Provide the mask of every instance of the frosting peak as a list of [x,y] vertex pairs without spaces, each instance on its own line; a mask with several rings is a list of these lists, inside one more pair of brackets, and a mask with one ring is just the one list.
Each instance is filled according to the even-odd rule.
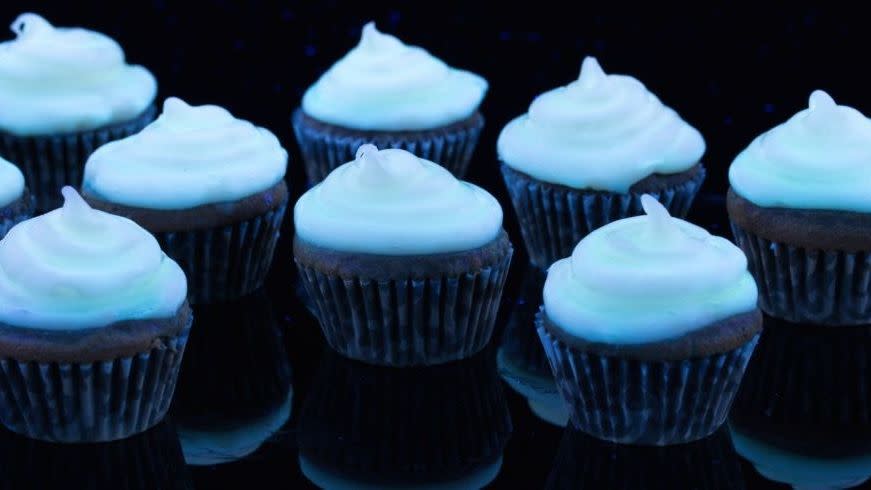
[[84,131],[131,119],[142,113],[152,102],[156,93],[156,83],[152,75],[142,67],[126,65],[123,49],[113,40],[102,34],[84,29],[55,27],[37,14],[24,13],[10,25],[16,39],[0,43],[0,129],[20,135],[30,135]]
[[871,212],[871,176],[866,169],[871,157],[871,120],[854,108],[837,104],[832,97],[822,90],[815,90],[809,97],[808,108],[797,113],[784,123],[757,137],[733,162],[729,171],[730,184],[739,195],[762,207],[774,207]]
[[5,207],[21,197],[24,191],[24,177],[21,171],[13,164],[0,157],[0,208]]
[[430,129],[448,125],[470,116],[476,111],[488,87],[484,79],[469,72],[452,68],[419,47],[406,45],[394,36],[378,31],[374,23],[370,22],[363,26],[360,43],[328,70],[305,93],[302,102],[303,111],[310,116],[324,122],[352,129],[393,131]]
[[360,146],[356,159],[337,168],[322,182],[305,193],[296,204],[294,213],[297,236],[310,244],[347,252],[392,255],[417,255],[454,252],[478,248],[497,238],[502,226],[502,210],[497,201],[483,189],[457,179],[441,166],[399,149],[378,150],[373,144]]
[[701,228],[671,216],[655,198],[644,195],[642,201],[646,215],[619,220],[600,228],[581,240],[570,257],[556,262],[549,269],[544,288],[544,305],[549,319],[564,330],[588,340],[612,343],[640,343],[674,338],[728,317],[751,311],[756,307],[757,297],[756,285],[747,269],[747,260],[742,251],[723,238],[713,236]]
[[624,193],[635,183],[654,173],[672,174],[687,170],[698,162],[705,150],[705,143],[700,133],[685,122],[671,109],[665,106],[636,79],[628,76],[606,74],[594,57],[586,57],[577,80],[566,86],[551,90],[535,98],[526,114],[514,119],[502,130],[497,143],[499,156],[504,163],[537,179],[580,189],[591,189]]
[[174,316],[186,297],[187,289],[185,276],[177,264],[164,254],[153,236],[130,220],[93,209],[69,186],[62,190],[65,199],[63,207],[15,225],[0,243],[0,323],[25,328],[54,329],[98,328],[118,321],[167,318]]

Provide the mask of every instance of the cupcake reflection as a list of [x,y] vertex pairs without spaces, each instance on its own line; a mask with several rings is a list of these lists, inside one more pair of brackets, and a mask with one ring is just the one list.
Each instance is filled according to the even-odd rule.
[[312,392],[303,407],[299,432],[300,467],[307,478],[320,488],[483,488],[495,478],[501,467],[503,450],[511,432],[511,420],[494,364],[492,351],[488,350],[464,361],[428,368],[400,369],[370,366],[343,358],[330,351],[325,352]]
[[232,462],[252,454],[277,433],[290,417],[292,405],[291,371],[282,336],[266,294],[262,290],[252,295],[230,303],[196,306],[196,320],[177,389],[173,411],[186,461],[192,465],[211,465]]

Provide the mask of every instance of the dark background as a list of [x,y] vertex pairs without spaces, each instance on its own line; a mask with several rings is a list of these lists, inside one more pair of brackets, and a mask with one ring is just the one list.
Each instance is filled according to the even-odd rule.
[[[758,134],[805,107],[811,90],[824,88],[839,102],[869,113],[867,17],[838,8],[764,7],[736,10],[710,6],[646,9],[630,6],[574,5],[570,7],[523,1],[523,8],[510,8],[503,2],[396,2],[390,5],[367,2],[311,1],[196,1],[142,0],[134,2],[1,0],[0,23],[9,25],[21,11],[37,11],[57,26],[82,26],[111,35],[124,47],[129,61],[149,68],[159,80],[159,100],[176,95],[193,104],[215,103],[278,134],[291,155],[288,177],[295,196],[304,190],[304,177],[288,120],[307,85],[357,42],[361,26],[369,20],[408,43],[421,45],[451,65],[481,73],[491,84],[482,108],[487,124],[468,178],[489,190],[506,206],[506,225],[519,249],[508,297],[510,301],[525,256],[495,159],[495,140],[503,124],[525,111],[534,95],[576,79],[582,57],[594,54],[607,72],[632,74],[703,133],[709,146],[704,159],[709,176],[693,218],[716,230],[724,230],[723,196],[728,162]],[[278,310],[288,327],[287,343],[294,371],[295,414],[305,394],[322,345],[314,322],[293,302],[293,272],[288,245],[293,223],[288,219],[270,283]],[[506,488],[538,488],[547,477],[561,432],[534,420],[520,397],[509,394],[515,429],[497,485]],[[292,418],[281,444],[265,448],[249,461],[191,471],[198,488],[243,487],[292,487],[301,481],[294,454],[286,451],[294,429]],[[768,488],[748,464],[742,472],[749,488]]]

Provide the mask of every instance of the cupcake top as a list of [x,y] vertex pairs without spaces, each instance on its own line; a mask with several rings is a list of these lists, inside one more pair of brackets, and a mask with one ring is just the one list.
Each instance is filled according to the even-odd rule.
[[65,199],[63,207],[15,225],[0,242],[0,323],[15,327],[54,330],[72,330],[103,327],[121,321],[172,318],[185,301],[187,292],[186,278],[177,264],[163,253],[152,235],[128,219],[91,209],[72,187],[64,187],[62,191]]
[[323,122],[352,129],[393,131],[430,129],[448,125],[471,116],[478,108],[488,88],[486,80],[472,73],[452,68],[419,47],[405,45],[395,37],[378,31],[373,22],[364,26],[359,44],[330,68],[303,94],[302,109],[308,115]]
[[747,268],[747,260],[742,251],[724,238],[713,236],[700,227],[670,216],[665,208],[653,197],[644,194],[641,202],[647,214],[613,222],[591,233],[578,244],[571,257],[558,261],[550,267],[543,291],[545,310],[548,319],[568,334],[590,341],[617,344],[634,344],[672,339],[732,316],[753,311],[757,303],[757,287]]
[[850,107],[837,105],[827,93],[818,89],[810,95],[808,108],[799,112],[782,124],[757,137],[733,162],[729,171],[730,184],[736,193],[759,206],[804,209],[849,211],[866,213],[871,212],[871,172],[867,171],[871,158],[871,121],[858,111]]
[[586,57],[583,62],[578,80],[566,86],[551,90],[535,98],[527,113],[513,120],[502,130],[497,143],[499,157],[506,164],[537,179],[574,188],[626,193],[633,184],[653,174],[672,174],[686,171],[698,162],[705,150],[705,143],[700,133],[680,118],[675,111],[665,106],[636,79],[630,76],[605,74],[594,57]]
[[17,38],[0,44],[0,130],[23,136],[85,131],[135,118],[151,104],[156,94],[156,81],[150,72],[143,67],[126,65],[124,51],[114,40],[100,33],[79,28],[56,28],[40,16],[32,13],[25,13],[18,17],[11,27]]
[[483,246],[498,237],[502,224],[502,208],[492,195],[477,186],[457,179],[443,167],[400,149],[378,150],[374,145],[366,144],[359,148],[356,159],[337,168],[322,182],[305,193],[295,205],[294,214],[297,237],[311,244],[339,251],[389,255],[419,255],[465,251]]
[[133,207],[168,210],[187,209],[202,205],[235,201],[269,189],[283,179],[287,163],[287,153],[273,134],[265,129],[235,118],[225,109],[213,105],[191,106],[177,98],[169,98],[164,103],[163,114],[139,133],[104,145],[92,154],[85,166],[83,188],[88,194],[106,201]]
[[20,170],[13,164],[0,157],[0,208],[4,207],[12,203],[21,197],[24,191],[24,177]]

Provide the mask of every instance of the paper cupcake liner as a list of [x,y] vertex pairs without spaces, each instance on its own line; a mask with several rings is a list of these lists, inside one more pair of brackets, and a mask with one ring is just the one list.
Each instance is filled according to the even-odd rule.
[[774,242],[742,229],[733,223],[732,228],[736,242],[748,257],[748,266],[758,285],[760,309],[774,317],[797,323],[805,322],[826,325],[854,325],[871,323],[871,253],[808,249],[788,244]]
[[9,206],[5,209],[0,209],[0,239],[2,239],[8,232],[15,225],[32,217],[34,209],[34,201],[32,196],[29,192],[25,190],[25,195],[26,203],[22,206],[17,204]]
[[[545,268],[557,260],[570,256],[578,242],[591,232],[611,222],[628,217],[644,214],[640,200],[642,193],[619,194],[610,192],[575,190],[537,180],[502,164],[501,169],[506,186],[519,221],[520,228],[531,262],[538,267]],[[703,167],[692,179],[666,189],[645,193],[652,195],[664,205],[672,216],[682,218],[688,214],[691,205],[705,178],[705,171]]]
[[226,226],[191,230],[155,233],[155,237],[166,254],[175,260],[186,274],[191,302],[195,304],[209,303],[232,300],[250,293],[262,286],[271,266],[274,252],[286,207],[286,203],[262,215]]
[[354,159],[357,151],[362,144],[371,143],[380,149],[397,148],[406,150],[420,157],[442,165],[458,178],[462,178],[467,170],[484,124],[484,117],[477,117],[474,124],[460,127],[421,131],[417,134],[403,133],[402,138],[387,131],[373,138],[364,135],[348,136],[346,129],[340,134],[335,134],[322,128],[313,127],[306,122],[301,109],[297,109],[293,114],[292,121],[294,132],[302,154],[306,172],[310,183],[315,184],[323,180],[335,168]]
[[871,384],[871,325],[833,327],[789,323],[766,317],[763,331],[756,353],[748,366],[744,381],[736,397],[731,415],[732,419],[746,425],[791,435],[803,434],[814,445],[814,437],[836,441],[847,447],[849,439],[857,439],[861,442],[871,439],[871,394],[868,389]]
[[488,350],[467,360],[435,367],[399,369],[367,365],[343,358],[331,352],[326,352],[302,410],[299,426],[300,457],[348,480],[403,487],[458,478],[499,461],[512,431],[510,414],[495,367],[493,352]]
[[163,420],[173,395],[184,349],[190,329],[189,325],[176,336],[165,339],[151,350],[129,357],[88,363],[20,362],[13,359],[0,359],[0,422],[12,431],[31,438],[55,442],[93,442],[117,440],[145,431]]
[[705,438],[688,444],[663,447],[651,447],[620,445],[598,440],[581,432],[567,429],[564,433],[556,459],[545,487],[550,490],[603,489],[618,490],[673,489],[737,490],[745,488],[740,462],[731,442],[729,431],[724,427]]
[[36,206],[39,211],[47,211],[60,207],[62,203],[61,188],[66,185],[77,187],[81,184],[84,167],[88,158],[97,148],[111,141],[118,140],[137,133],[154,120],[157,109],[152,105],[137,117],[131,120],[92,130],[69,134],[38,136],[20,136],[0,131],[0,156],[19,166],[24,175],[26,184],[36,199]]
[[62,445],[33,440],[10,433],[0,434],[0,460],[2,464],[0,488],[19,489],[55,489],[59,488],[99,490],[135,489],[140,490],[176,490],[193,488],[183,457],[176,432],[169,423],[164,422],[141,434],[125,439],[107,443]]
[[558,389],[571,408],[571,421],[576,428],[598,438],[624,444],[663,445],[686,443],[706,437],[720,427],[725,420],[759,336],[737,348],[721,354],[678,361],[640,361],[600,355],[575,350],[549,333],[543,325],[543,319],[540,313],[537,319],[539,333],[557,382]]
[[491,338],[512,253],[510,249],[496,264],[456,276],[443,275],[429,278],[380,281],[363,278],[345,278],[321,272],[296,261],[308,295],[314,303],[319,321],[327,342],[336,351],[348,357],[372,364],[396,366],[433,365],[466,358],[482,350]]

